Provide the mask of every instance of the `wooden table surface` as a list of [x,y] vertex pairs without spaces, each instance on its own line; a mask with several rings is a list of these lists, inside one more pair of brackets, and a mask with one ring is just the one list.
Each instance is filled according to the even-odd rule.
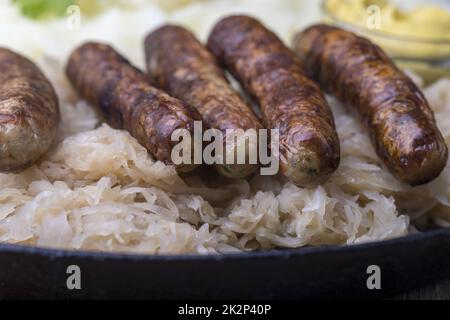
[[402,294],[398,295],[395,299],[406,300],[450,300],[450,279],[446,279],[435,284],[409,292]]

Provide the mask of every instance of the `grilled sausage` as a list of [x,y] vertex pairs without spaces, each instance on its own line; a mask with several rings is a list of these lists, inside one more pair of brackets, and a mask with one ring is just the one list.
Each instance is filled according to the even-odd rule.
[[22,56],[8,49],[0,48],[0,171],[18,171],[30,165],[43,155],[50,147],[55,138],[59,119],[59,106],[56,94],[50,82],[34,63]]
[[280,144],[280,170],[291,181],[302,187],[312,187],[325,182],[338,166],[340,156],[339,143],[331,111],[322,93],[315,83],[306,77],[298,60],[290,49],[288,49],[276,35],[267,29],[258,20],[245,16],[231,16],[223,19],[216,24],[211,33],[208,40],[208,47],[241,83],[246,90],[258,101],[262,109],[266,125],[270,128],[279,130]]
[[[175,142],[171,141],[172,132],[177,129],[187,129],[192,134],[195,120],[202,120],[197,111],[183,102],[152,86],[143,72],[134,67],[110,46],[103,44],[90,42],[82,45],[73,52],[69,58],[66,70],[68,77],[78,92],[88,101],[98,106],[107,120],[113,127],[128,130],[156,159],[171,165],[171,152]],[[181,165],[178,169],[184,171],[192,170],[194,165]]]
[[338,28],[325,25],[314,25],[296,36],[294,40],[294,50],[303,61],[308,75],[318,81],[324,89],[334,94],[345,103],[354,107],[368,130],[378,155],[394,175],[400,180],[413,186],[425,183],[437,177],[446,165],[448,150],[442,135],[436,125],[433,113],[424,96],[410,78],[400,71],[379,47],[368,40]]
[[[150,33],[145,40],[145,48],[147,67],[148,72],[156,84],[174,96],[197,108],[203,118],[204,123],[209,127],[219,129],[226,138],[226,130],[243,130],[254,129],[257,133],[262,127],[257,118],[253,113],[249,105],[247,105],[237,92],[232,89],[222,70],[217,64],[214,57],[195,37],[190,31],[178,26],[166,25]],[[230,178],[242,178],[252,173],[257,168],[256,164],[231,164],[217,165],[216,167],[221,174]],[[233,153],[237,146],[233,144],[231,149]],[[250,152],[250,146],[245,152]]]

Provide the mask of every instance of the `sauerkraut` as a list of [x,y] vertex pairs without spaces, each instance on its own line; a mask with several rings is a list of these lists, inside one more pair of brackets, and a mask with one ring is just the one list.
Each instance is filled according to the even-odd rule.
[[[131,8],[120,10],[113,7],[94,18],[86,19],[79,30],[67,30],[64,19],[45,22],[36,22],[23,18],[15,7],[6,0],[0,0],[0,42],[30,57],[38,63],[54,84],[60,98],[62,118],[58,140],[51,152],[35,165],[19,173],[0,174],[0,242],[75,249],[149,253],[220,253],[284,247],[296,247],[329,244],[351,244],[403,236],[426,224],[447,226],[450,219],[450,170],[448,166],[434,182],[413,188],[399,182],[385,169],[376,155],[367,135],[353,115],[332,97],[327,97],[332,106],[341,143],[341,163],[338,170],[327,183],[314,189],[302,189],[277,176],[256,176],[249,180],[232,181],[217,176],[214,171],[204,167],[183,176],[178,175],[173,167],[154,160],[140,144],[125,131],[113,129],[103,122],[92,107],[77,97],[64,75],[64,64],[71,49],[82,41],[91,38],[109,42],[120,50],[136,65],[143,66],[142,40],[145,33],[167,19],[187,25],[203,39],[217,18],[230,12],[243,12],[255,14],[288,41],[292,33],[314,18],[312,2],[280,1],[190,1],[186,0],[164,1],[162,8],[157,1],[147,4],[134,1]],[[446,140],[450,143],[450,79],[442,79],[424,90]],[[308,4],[310,14],[298,24]],[[419,84],[420,79],[412,75]]]

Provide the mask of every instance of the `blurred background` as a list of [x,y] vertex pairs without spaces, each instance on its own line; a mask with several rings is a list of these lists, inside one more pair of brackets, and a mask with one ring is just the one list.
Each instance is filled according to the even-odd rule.
[[381,45],[397,62],[401,67],[411,69],[420,75],[427,84],[440,78],[450,76],[450,0],[407,0],[235,0],[26,0],[0,0],[0,44],[7,44],[17,50],[28,53],[39,59],[44,53],[51,56],[66,56],[76,43],[89,38],[110,42],[126,52],[135,64],[142,66],[143,60],[140,48],[143,35],[151,29],[166,21],[171,21],[185,25],[194,31],[204,41],[211,27],[220,17],[232,13],[246,13],[260,18],[280,36],[289,45],[293,33],[313,23],[322,22],[332,23],[362,34]]

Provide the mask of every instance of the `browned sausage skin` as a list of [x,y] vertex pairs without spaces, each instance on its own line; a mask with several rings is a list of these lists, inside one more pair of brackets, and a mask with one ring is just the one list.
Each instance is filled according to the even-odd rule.
[[[181,101],[156,88],[152,87],[144,74],[133,66],[110,46],[103,44],[90,42],[82,45],[71,54],[66,69],[68,77],[81,96],[93,104],[99,106],[106,119],[113,127],[128,130],[156,159],[171,165],[171,149],[176,142],[171,141],[172,132],[177,129],[186,129],[193,132],[194,120],[200,120],[200,115],[192,108]],[[178,168],[184,171],[191,170],[194,166],[189,165]]]
[[308,75],[318,81],[324,89],[334,94],[345,103],[354,107],[368,130],[378,155],[393,174],[400,180],[411,185],[418,185],[428,182],[437,177],[446,165],[448,150],[442,135],[436,125],[433,113],[423,95],[411,79],[401,72],[379,47],[367,40],[352,33],[338,28],[325,25],[315,25],[298,34],[293,43],[294,50],[303,62]]
[[47,152],[55,138],[58,126],[59,116],[59,106],[56,94],[50,82],[34,63],[22,56],[8,49],[0,48],[0,171],[18,171],[30,165]]
[[[145,40],[145,48],[147,67],[147,71],[157,85],[167,91],[172,95],[186,102],[197,109],[203,118],[204,123],[209,127],[219,129],[225,138],[227,129],[240,129],[244,130],[253,129],[258,131],[262,126],[250,107],[231,86],[225,76],[223,70],[218,66],[214,57],[195,37],[191,32],[181,27],[172,25],[165,25],[150,33]],[[219,172],[226,177],[235,178],[242,178],[254,172],[257,166],[250,164],[227,164],[216,166]]]
[[255,19],[247,16],[230,16],[219,21],[212,30],[208,40],[208,47],[241,83],[244,87],[260,103],[266,124],[270,128],[279,130],[280,140],[280,168],[282,173],[293,182],[300,186],[307,187],[312,187],[325,182],[338,166],[340,157],[339,148],[339,143],[331,111],[322,93],[315,83],[306,77],[298,60],[291,50],[287,48],[277,36]]

